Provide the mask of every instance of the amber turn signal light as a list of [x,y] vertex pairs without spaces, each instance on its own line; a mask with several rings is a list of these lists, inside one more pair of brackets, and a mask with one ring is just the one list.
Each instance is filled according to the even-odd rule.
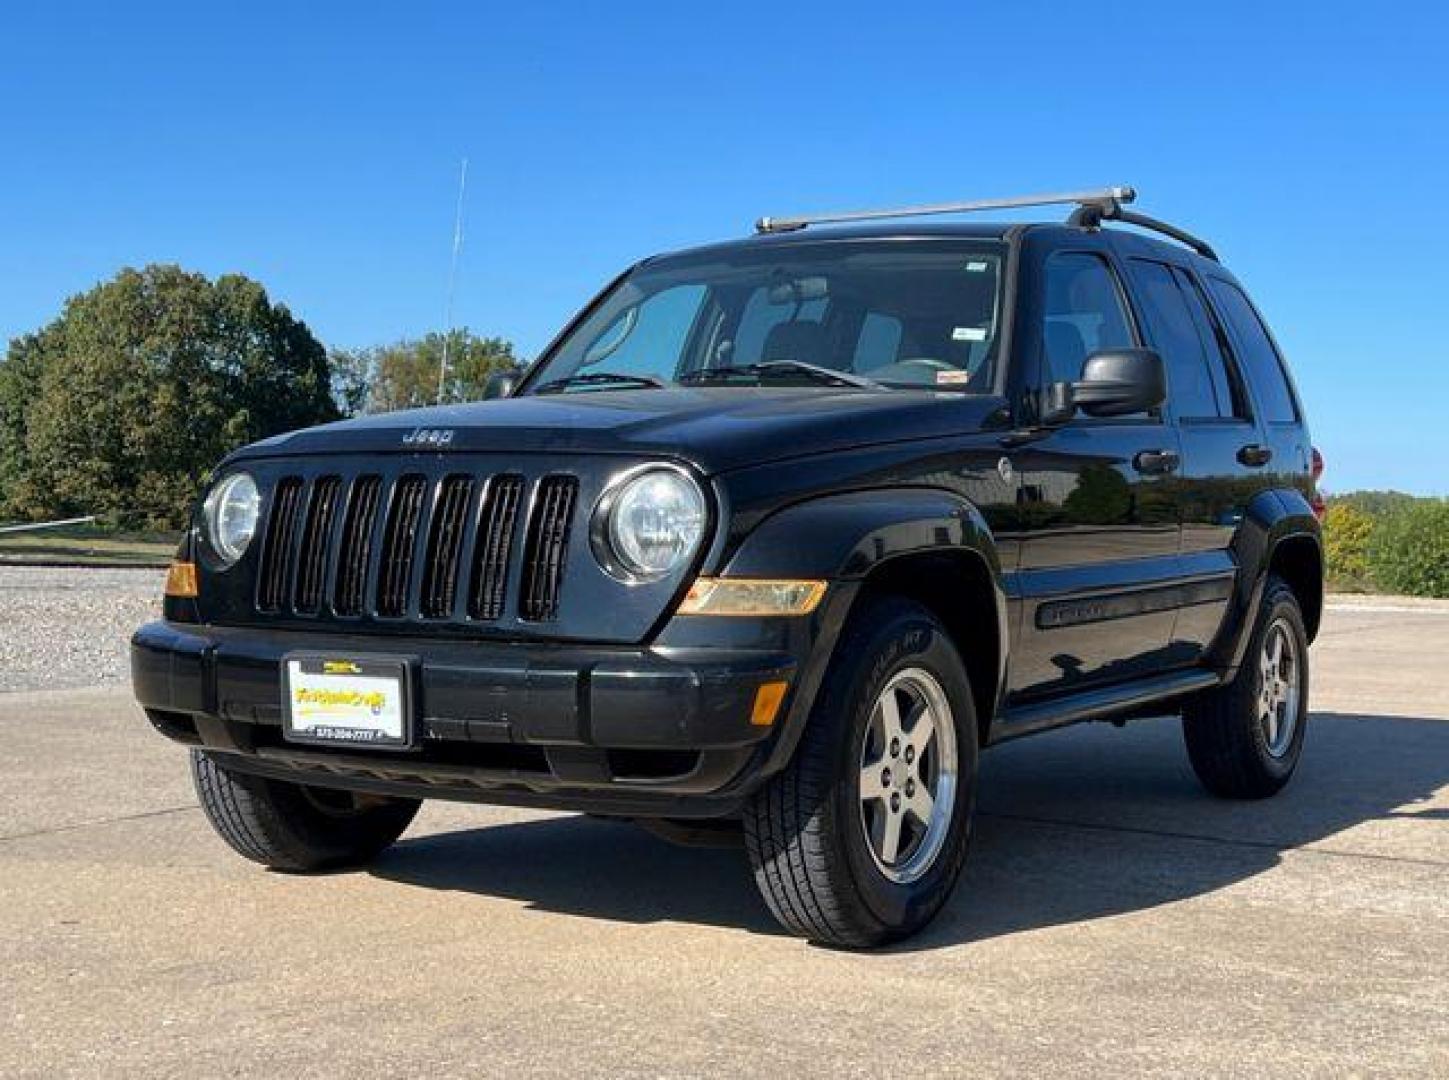
[[198,595],[198,582],[195,563],[175,561],[170,564],[165,583],[164,594],[169,597],[183,599],[195,599]]
[[821,580],[792,580],[701,578],[694,582],[678,609],[679,615],[706,615],[743,617],[804,615],[814,611],[825,595],[827,583]]
[[777,680],[762,684],[757,690],[751,716],[751,726],[768,727],[774,723],[788,688],[788,681]]

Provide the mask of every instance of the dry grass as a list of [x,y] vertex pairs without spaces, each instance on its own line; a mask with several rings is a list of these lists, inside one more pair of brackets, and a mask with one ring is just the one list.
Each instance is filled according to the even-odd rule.
[[162,567],[168,564],[179,540],[176,534],[140,533],[109,533],[89,527],[72,527],[58,529],[0,535],[0,564],[19,565],[113,566]]

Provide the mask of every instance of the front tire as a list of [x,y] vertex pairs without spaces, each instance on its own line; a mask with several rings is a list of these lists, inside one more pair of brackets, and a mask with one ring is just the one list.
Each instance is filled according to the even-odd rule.
[[193,781],[203,810],[214,829],[230,847],[246,858],[277,870],[305,872],[366,864],[397,840],[413,819],[421,804],[420,800],[374,796],[298,784],[261,777],[230,768],[205,752],[191,751]]
[[966,668],[940,623],[925,608],[900,598],[870,598],[846,628],[797,751],[788,767],[756,793],[744,815],[745,840],[758,886],[776,919],[791,932],[821,943],[856,949],[905,938],[923,928],[942,907],[963,868],[973,819],[977,757],[977,725]]
[[1189,701],[1184,711],[1183,728],[1190,761],[1199,779],[1210,792],[1223,798],[1258,799],[1274,795],[1290,781],[1300,758],[1308,720],[1308,641],[1300,607],[1293,591],[1283,580],[1273,576],[1268,582],[1246,656],[1232,683]]

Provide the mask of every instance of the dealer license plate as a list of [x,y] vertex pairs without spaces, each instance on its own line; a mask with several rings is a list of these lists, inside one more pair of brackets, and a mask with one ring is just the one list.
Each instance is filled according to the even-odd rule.
[[284,736],[298,742],[354,744],[396,748],[411,745],[411,731],[408,668],[405,661],[393,659],[359,658],[314,655],[292,656],[284,658],[283,701]]

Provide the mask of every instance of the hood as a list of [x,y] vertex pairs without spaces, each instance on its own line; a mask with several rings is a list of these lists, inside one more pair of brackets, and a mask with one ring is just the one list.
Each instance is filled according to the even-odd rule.
[[298,431],[255,443],[234,455],[232,460],[312,454],[402,452],[609,453],[664,456],[688,461],[707,473],[874,444],[936,437],[976,431],[1004,404],[1001,398],[952,393],[776,388],[668,387],[523,397],[387,413]]

